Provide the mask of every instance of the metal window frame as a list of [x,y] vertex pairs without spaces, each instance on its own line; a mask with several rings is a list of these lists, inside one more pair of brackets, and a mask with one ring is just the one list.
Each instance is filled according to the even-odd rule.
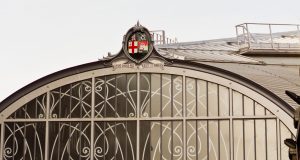
[[[140,151],[139,153],[140,125],[140,121],[182,121],[183,131],[183,146],[184,150],[183,154],[184,160],[187,160],[186,149],[187,146],[186,141],[186,124],[188,120],[206,120],[208,125],[209,120],[229,120],[230,143],[230,159],[233,160],[233,120],[240,119],[244,121],[246,119],[277,119],[277,139],[280,139],[279,121],[285,124],[292,133],[294,135],[292,123],[293,119],[289,118],[288,114],[272,102],[262,95],[236,82],[214,75],[207,73],[179,68],[171,67],[165,67],[164,71],[156,68],[150,68],[143,70],[132,70],[127,69],[113,70],[110,68],[91,71],[67,77],[53,82],[45,86],[43,86],[28,94],[5,109],[1,114],[4,115],[8,115],[7,117],[1,116],[0,118],[1,128],[1,145],[3,148],[4,139],[5,122],[46,122],[45,149],[45,160],[49,159],[48,155],[49,129],[49,123],[58,121],[67,122],[78,121],[87,122],[85,121],[91,122],[91,147],[93,146],[94,132],[94,122],[103,121],[107,122],[112,121],[137,121],[136,140],[136,159],[139,159]],[[120,118],[95,118],[94,110],[95,104],[95,77],[110,75],[123,74],[125,73],[133,73],[137,75],[137,100],[136,117]],[[172,75],[182,76],[182,94],[183,98],[182,101],[183,112],[182,117],[142,117],[140,109],[140,79],[141,73],[159,73],[161,77],[164,74],[171,74],[171,85],[172,83]],[[186,78],[188,77],[195,78],[195,86],[197,86],[197,79],[200,79],[209,82],[215,83],[229,88],[229,104],[230,116],[202,116],[188,117],[186,114]],[[92,79],[92,98],[91,105],[92,113],[90,118],[58,118],[54,119],[50,117],[50,91],[63,85],[86,79]],[[272,112],[275,115],[257,116],[233,116],[232,112],[233,112],[232,106],[233,106],[232,98],[233,90],[238,91],[244,95],[246,95]],[[37,97],[41,94],[45,93],[45,90],[47,94],[46,117],[43,119],[35,118],[37,119],[5,119],[12,113],[28,102],[32,99]],[[91,148],[91,160],[94,160],[93,150]],[[3,157],[3,149],[0,152],[0,156]],[[280,146],[278,146],[278,158],[279,156]],[[151,89],[150,91],[150,98],[151,96]],[[197,87],[196,89],[196,95],[197,93]],[[196,109],[196,115],[197,113],[197,107]]]

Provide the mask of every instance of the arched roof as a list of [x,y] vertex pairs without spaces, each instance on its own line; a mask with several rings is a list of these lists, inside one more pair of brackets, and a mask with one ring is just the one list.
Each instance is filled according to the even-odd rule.
[[[287,86],[286,83],[290,81],[274,74],[269,72],[274,71],[279,68],[274,68],[269,66],[261,65],[246,64],[236,63],[228,63],[203,62],[192,60],[171,59],[164,57],[167,61],[172,62],[168,65],[176,67],[191,69],[216,75],[232,80],[250,88],[258,92],[279,106],[284,110],[292,117],[293,115],[295,105],[288,97],[284,95],[284,89],[290,89],[294,91],[289,84]],[[11,104],[32,91],[50,83],[57,80],[73,75],[89,71],[105,68],[112,67],[106,64],[111,62],[114,58],[107,58],[102,60],[101,60],[77,66],[65,69],[49,75],[37,80],[14,93],[0,103],[0,111],[2,111]],[[264,81],[267,79],[273,79],[269,81]],[[292,84],[295,86],[299,84]]]
[[158,46],[158,50],[164,53],[165,56],[171,58],[178,58],[183,59],[187,61],[192,61],[198,63],[204,64],[226,70],[239,75],[257,84],[271,92],[277,96],[288,104],[294,109],[300,106],[286,95],[284,91],[288,90],[300,95],[300,72],[295,71],[296,69],[291,70],[290,66],[280,65],[268,64],[262,61],[259,61],[253,58],[241,55],[239,53],[238,45],[235,43],[236,39],[234,38],[223,38],[225,39],[220,39],[204,41],[189,42]]
[[[233,39],[224,39],[184,43],[180,43],[172,45],[166,45],[153,47],[153,41],[151,40],[149,31],[138,23],[137,25],[129,29],[123,40],[123,48],[115,57],[108,57],[101,60],[77,66],[62,70],[44,77],[22,88],[4,100],[0,104],[0,112],[2,111],[11,104],[32,91],[60,79],[85,72],[104,68],[113,67],[114,63],[119,63],[123,60],[129,61],[131,60],[138,64],[147,59],[153,58],[159,61],[163,61],[164,65],[190,69],[208,73],[223,77],[241,84],[259,93],[264,96],[287,112],[292,118],[295,108],[298,106],[284,94],[286,89],[300,94],[300,78],[294,72],[289,72],[284,68],[280,66],[274,66],[268,65],[254,59],[237,54],[237,48],[235,43],[232,43]],[[150,49],[144,57],[145,58],[137,59],[131,56],[138,54],[130,54],[127,52],[131,51],[134,53],[134,43],[129,43],[128,41],[130,37],[136,39],[135,34],[143,34],[143,44],[146,39],[148,39],[146,44]],[[131,47],[132,50],[127,50]]]

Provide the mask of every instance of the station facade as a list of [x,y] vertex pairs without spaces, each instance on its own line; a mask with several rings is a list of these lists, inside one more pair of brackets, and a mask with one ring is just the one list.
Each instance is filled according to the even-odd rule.
[[[294,138],[296,134],[293,124],[293,118],[294,106],[264,84],[270,78],[267,72],[261,72],[261,67],[267,67],[260,62],[246,57],[227,54],[231,61],[225,62],[226,58],[217,53],[214,61],[183,58],[179,53],[180,47],[169,46],[155,47],[149,31],[144,27],[138,24],[128,31],[124,37],[122,50],[116,55],[98,61],[69,68],[44,77],[21,89],[0,103],[1,147],[0,154],[3,160],[17,159],[30,160],[67,160],[71,159],[92,160],[203,160],[288,160],[288,149],[284,144],[284,140],[288,138]],[[251,79],[252,75],[266,77],[262,83]],[[194,48],[190,46],[183,49],[193,52]],[[218,62],[217,57],[224,61]],[[249,71],[254,68],[257,72]],[[201,58],[201,54],[196,55]]]

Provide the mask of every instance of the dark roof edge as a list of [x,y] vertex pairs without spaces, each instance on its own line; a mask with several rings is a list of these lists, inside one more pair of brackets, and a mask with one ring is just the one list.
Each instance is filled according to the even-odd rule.
[[29,84],[23,87],[12,94],[10,95],[2,101],[0,103],[0,112],[4,110],[5,108],[13,103],[19,99],[23,96],[29,93],[38,88],[57,80],[69,76],[97,69],[106,68],[105,63],[109,61],[110,60],[100,60],[98,61],[92,62],[72,67],[61,70],[48,75],[36,80]]
[[[216,67],[205,64],[185,60],[171,59],[165,58],[174,63],[171,66],[195,70],[204,72],[212,74],[226,78],[248,87],[260,93],[273,102],[279,106],[285,111],[293,118],[294,108],[289,105],[289,104],[273,93],[262,86],[244,77],[226,70]],[[113,59],[109,59],[107,60],[102,60],[84,64],[65,69],[51,74],[41,78],[25,86],[9,96],[0,103],[0,112],[23,96],[38,88],[57,80],[62,78],[81,73],[93,70],[106,68],[110,66],[104,65]]]

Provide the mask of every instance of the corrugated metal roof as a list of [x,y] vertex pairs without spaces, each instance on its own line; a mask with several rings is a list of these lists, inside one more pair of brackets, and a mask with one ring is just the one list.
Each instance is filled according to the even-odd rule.
[[[285,95],[285,90],[289,90],[294,92],[300,96],[300,80],[299,73],[291,70],[287,66],[273,65],[269,65],[249,57],[238,54],[238,46],[236,45],[235,38],[227,38],[225,39],[211,40],[194,42],[180,43],[169,45],[156,46],[157,49],[162,56],[173,59],[179,59],[186,64],[189,62],[194,62],[209,66],[220,68],[220,70],[226,70],[229,72],[239,75],[263,87],[276,95],[292,107],[295,108],[298,106],[295,102]],[[104,58],[100,62],[98,61],[77,66],[57,72],[42,78],[24,87],[16,92],[0,103],[0,111],[21,97],[37,88],[56,80],[68,76],[88,71],[108,67],[104,64],[115,57],[109,54],[109,57]]]
[[294,108],[299,107],[296,103],[285,94],[285,90],[288,90],[294,92],[299,95],[300,95],[300,77],[293,72],[288,70],[285,66],[263,65],[242,64],[232,63],[226,63],[204,62],[200,62],[211,66],[212,66],[224,69],[229,71],[240,75],[256,83],[272,92],[282,99]]
[[255,64],[262,63],[252,58],[243,56],[239,54],[238,53],[239,49],[236,43],[231,43],[234,39],[232,38],[230,39],[222,39],[214,41],[204,41],[185,43],[180,43],[168,45],[165,45],[157,46],[158,51],[163,55],[169,58],[175,58],[180,57],[180,59],[189,60],[210,61],[221,62],[225,62],[248,63],[253,63]]
[[[180,43],[169,45],[157,46],[159,52],[166,57],[171,58],[188,60],[220,68],[234,73],[242,76],[265,88],[275,94],[294,108],[299,106],[285,94],[285,90],[289,90],[296,93],[296,94],[300,95],[300,80],[299,73],[289,70],[288,66],[276,65],[269,65],[262,62],[249,57],[238,54],[239,48],[235,42],[235,38],[226,38],[226,39],[192,42],[184,43]],[[256,37],[264,40],[264,36],[260,35]]]

